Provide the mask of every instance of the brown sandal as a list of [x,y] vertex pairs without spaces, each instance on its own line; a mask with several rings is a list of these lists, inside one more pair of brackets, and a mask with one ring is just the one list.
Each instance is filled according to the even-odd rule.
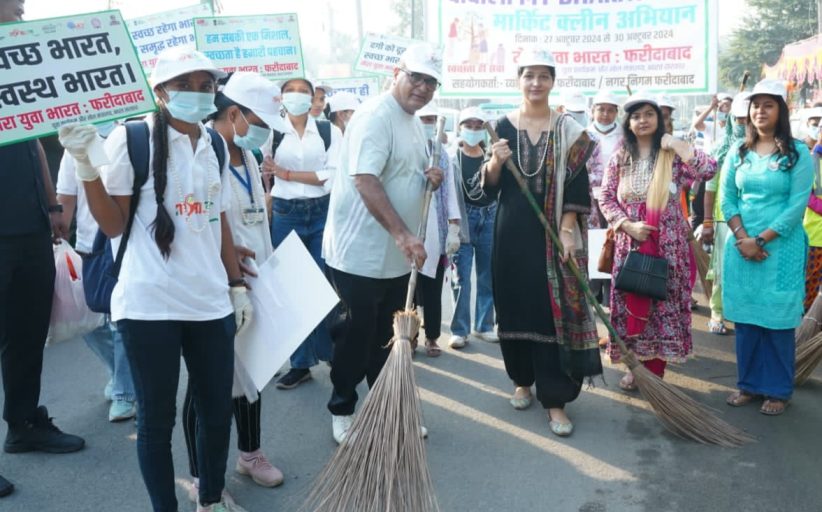
[[[770,416],[776,416],[780,415],[784,413],[789,403],[787,400],[778,399],[768,397],[763,403],[760,409],[760,413]],[[778,404],[778,407],[775,409],[769,409],[769,406]]]
[[438,346],[436,341],[426,340],[425,343],[426,356],[431,357],[439,357],[442,352],[441,348]]
[[740,407],[748,404],[763,397],[760,395],[752,394],[741,390],[737,390],[729,396],[726,400],[727,404],[733,407]]

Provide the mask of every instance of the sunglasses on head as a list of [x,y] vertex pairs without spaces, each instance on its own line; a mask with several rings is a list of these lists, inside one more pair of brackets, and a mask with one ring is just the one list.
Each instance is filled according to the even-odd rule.
[[400,68],[407,76],[408,74],[409,79],[414,86],[417,86],[424,82],[429,89],[437,89],[441,85],[439,81],[434,78],[424,74],[410,71],[404,68]]

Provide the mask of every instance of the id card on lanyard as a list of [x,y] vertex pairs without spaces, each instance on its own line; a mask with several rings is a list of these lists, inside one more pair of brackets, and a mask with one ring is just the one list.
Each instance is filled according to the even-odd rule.
[[245,159],[245,155],[242,155],[245,173],[244,178],[235,167],[229,165],[230,171],[237,180],[243,187],[249,195],[251,206],[247,208],[243,208],[241,212],[241,218],[244,225],[252,225],[262,223],[266,216],[266,212],[265,208],[257,204],[254,197],[253,186],[248,165]]

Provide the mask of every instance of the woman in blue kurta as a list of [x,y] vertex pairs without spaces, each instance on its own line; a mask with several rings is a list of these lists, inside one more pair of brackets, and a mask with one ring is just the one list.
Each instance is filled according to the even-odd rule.
[[800,141],[792,138],[783,82],[764,80],[754,88],[749,109],[749,122],[745,141],[738,145],[726,159],[722,185],[722,209],[731,233],[725,248],[722,298],[726,317],[735,323],[738,373],[738,390],[727,398],[728,405],[740,406],[764,397],[760,412],[769,415],[782,414],[792,394],[794,377],[795,328],[799,325],[803,313],[804,279],[807,239],[801,224],[813,180],[810,156]]

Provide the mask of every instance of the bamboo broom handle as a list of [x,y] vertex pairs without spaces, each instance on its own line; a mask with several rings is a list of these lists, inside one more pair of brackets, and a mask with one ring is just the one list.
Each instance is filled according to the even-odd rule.
[[[566,263],[585,293],[586,299],[590,302],[612,336],[619,346],[623,354],[627,355],[629,351],[625,343],[615,330],[608,317],[590,290],[586,280],[581,273],[573,258],[569,258]],[[563,245],[530,191],[526,182],[510,159],[507,159],[504,164],[518,183],[520,189],[537,215],[546,232],[560,252],[564,251]],[[485,128],[489,135],[492,143],[499,141],[499,137],[493,127],[486,121]]]
[[[424,242],[427,234],[427,226],[431,200],[433,195],[433,187],[430,181],[427,179],[422,208],[421,222],[419,226],[417,235],[420,240]],[[429,169],[439,165],[442,152],[442,147],[441,138],[444,132],[445,120],[445,116],[439,116],[437,122],[437,126],[434,139],[432,145],[432,150],[429,162]],[[407,291],[405,306],[405,311],[411,311],[414,307],[414,297],[418,279],[419,270],[415,262],[412,261],[412,268]]]

